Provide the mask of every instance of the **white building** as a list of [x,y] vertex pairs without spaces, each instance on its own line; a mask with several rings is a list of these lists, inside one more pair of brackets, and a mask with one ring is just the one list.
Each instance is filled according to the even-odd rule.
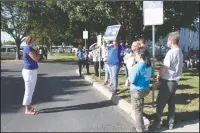
[[195,50],[199,50],[199,27],[196,32],[194,32],[187,28],[181,28],[180,33],[180,43],[179,41],[180,46],[184,53],[186,53],[190,51],[191,49]]
[[[197,24],[197,31],[194,32],[187,28],[181,28],[179,32],[180,32],[180,39],[179,43],[180,47],[182,50],[184,54],[186,54],[192,49],[196,51],[197,50],[199,50],[199,21]],[[159,41],[155,43],[155,56],[161,54],[165,55],[168,50],[167,45],[167,40],[168,36],[165,37],[160,39],[159,40]],[[152,53],[152,42],[153,41],[149,40],[148,39],[147,44],[149,47],[149,52]],[[161,48],[160,46],[161,44]]]

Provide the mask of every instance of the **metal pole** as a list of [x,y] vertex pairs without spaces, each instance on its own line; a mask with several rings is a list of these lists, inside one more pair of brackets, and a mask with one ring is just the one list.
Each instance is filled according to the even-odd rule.
[[[85,49],[87,49],[86,46],[86,38],[85,41]],[[85,30],[86,32],[86,29]]]
[[[101,45],[99,46],[99,80],[101,80]],[[101,35],[101,34],[100,34]],[[100,36],[101,37],[101,36]]]
[[85,41],[85,49],[87,49],[86,46],[86,38]]
[[[155,25],[152,25],[152,45],[153,59],[153,68],[155,68]],[[153,83],[152,96],[152,107],[154,107],[154,89],[155,79],[153,76]]]

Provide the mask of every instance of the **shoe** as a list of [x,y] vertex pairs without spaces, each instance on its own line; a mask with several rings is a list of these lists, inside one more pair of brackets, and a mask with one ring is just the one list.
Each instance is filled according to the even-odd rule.
[[108,86],[112,87],[111,86],[113,85],[109,83]]
[[108,85],[108,82],[105,82],[104,85]]
[[112,93],[114,96],[117,92],[117,90],[113,90]]
[[158,122],[154,122],[149,126],[148,130],[150,131],[157,130],[161,128],[161,124]]
[[169,124],[169,130],[173,130],[174,128],[174,124]]

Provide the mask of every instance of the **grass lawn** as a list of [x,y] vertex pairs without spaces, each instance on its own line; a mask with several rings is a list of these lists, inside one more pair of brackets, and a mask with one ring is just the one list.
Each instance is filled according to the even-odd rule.
[[73,55],[75,54],[63,53],[58,53],[60,54],[55,53],[57,54],[48,55],[48,60],[46,61],[59,62],[73,61],[77,60],[75,56]]
[[[73,55],[75,54],[63,53],[55,53],[57,54],[48,55],[48,60],[43,60],[39,62],[50,62],[48,63],[53,62],[68,62],[77,60],[77,58]],[[22,60],[1,60],[2,63],[14,62],[15,63],[21,63],[24,61]]]
[[[176,92],[176,122],[179,123],[185,121],[194,120],[199,118],[199,71],[197,70],[183,71],[181,82],[180,80],[178,88]],[[119,75],[119,90],[117,95],[118,95],[130,103],[130,97],[129,88],[125,86],[124,87],[125,81],[123,68],[121,68]],[[147,116],[150,120],[154,120],[152,119],[156,117],[155,116],[156,108],[151,106],[152,104],[152,90],[147,97],[145,99],[145,106],[144,111]],[[93,67],[90,67],[90,72],[91,72],[94,79],[103,83],[104,81],[104,72],[101,73],[101,80],[99,80],[99,77],[95,77],[94,75],[94,71]],[[164,110],[164,119],[166,119],[168,108],[168,106],[166,106]],[[155,101],[156,100],[158,92],[158,90],[155,90],[154,97]],[[158,69],[156,69],[156,76],[158,72]]]

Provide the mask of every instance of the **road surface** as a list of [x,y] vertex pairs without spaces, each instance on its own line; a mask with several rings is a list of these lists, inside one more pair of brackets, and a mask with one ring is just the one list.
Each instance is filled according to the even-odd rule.
[[24,66],[20,63],[1,63],[1,131],[4,132],[135,132],[132,122],[131,118],[116,106],[112,102],[108,100],[83,79],[80,78],[76,75],[75,70],[77,68],[76,63],[70,62],[72,63],[40,63],[39,65],[40,67],[38,71],[38,79],[33,99],[33,103],[36,108],[44,111],[38,115],[24,115],[24,109],[21,104],[23,99],[24,89],[24,84],[23,79],[21,75],[21,71]]

